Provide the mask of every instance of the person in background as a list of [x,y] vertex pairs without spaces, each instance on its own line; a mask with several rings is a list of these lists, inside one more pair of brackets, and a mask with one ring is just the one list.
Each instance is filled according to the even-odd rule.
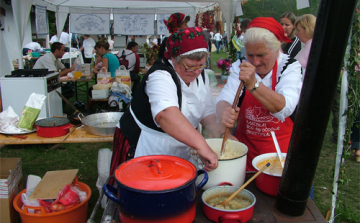
[[301,42],[305,44],[304,45],[303,47],[295,57],[295,59],[299,61],[304,71],[304,76],[305,74],[305,70],[307,65],[309,54],[311,48],[312,40],[314,33],[316,21],[316,17],[310,14],[304,14],[299,20],[295,22],[296,34]]
[[[188,27],[188,23],[190,20],[190,16],[185,16],[185,14],[176,12],[178,13],[175,13],[171,14],[168,20],[164,20],[164,24],[165,24],[169,32],[169,34],[171,34],[181,29],[189,28]],[[168,37],[169,36],[165,36],[162,41],[162,43],[159,50],[158,57],[159,58],[163,57],[166,50],[166,41]]]
[[159,47],[159,43],[158,40],[157,35],[148,35],[146,41],[147,45],[148,43],[149,48],[155,47]]
[[111,78],[114,79],[115,77],[115,72],[119,67],[119,61],[117,57],[109,51],[109,44],[106,38],[102,38],[96,43],[95,48],[97,52],[100,56],[104,57],[102,59],[103,68],[104,66],[107,70],[107,71],[111,73]]
[[84,38],[82,46],[79,50],[84,52],[84,63],[91,63],[92,57],[93,59],[93,55],[95,52],[95,48],[94,48],[96,44],[93,38],[90,37],[90,35],[84,35],[83,38]]
[[59,42],[56,42],[52,44],[51,49],[51,53],[47,53],[39,58],[36,62],[33,68],[34,69],[47,69],[50,71],[58,72],[59,70],[60,77],[62,76],[66,76],[68,73],[73,71],[75,66],[74,62],[71,67],[67,68],[62,64],[60,60],[63,56],[65,53],[65,49],[64,44],[63,44]]
[[126,56],[125,59],[128,60],[128,65],[127,70],[131,71],[130,72],[131,81],[133,82],[132,92],[134,93],[140,81],[141,77],[139,76],[140,68],[140,58],[138,54],[137,55],[138,49],[138,44],[135,42],[129,42],[127,45],[126,49],[119,51],[117,55],[118,58],[124,55]]
[[208,29],[204,27],[202,31],[205,39],[208,44],[208,49],[209,55],[207,59],[207,69],[212,69],[211,56],[211,46],[212,46],[210,34],[208,30],[206,30]]
[[70,42],[69,35],[64,29],[63,31],[60,35],[59,42],[63,44],[65,47],[65,52],[69,52],[70,50]]
[[114,37],[112,34],[109,39],[108,37],[109,46],[110,45],[109,49],[112,50],[113,49],[114,41]]
[[[207,74],[201,74],[206,66],[207,44],[199,27],[187,28],[174,33],[168,38],[166,44],[167,50],[164,57],[157,60],[144,77],[132,100],[129,108],[121,118],[114,133],[113,152],[110,174],[112,174],[116,167],[134,154],[135,149],[135,157],[150,155],[173,155],[197,164],[190,154],[190,148],[194,148],[205,164],[205,170],[209,171],[218,167],[218,158],[206,142],[204,137],[196,129],[200,123],[215,136],[220,137],[220,133],[224,131],[223,126],[216,121],[215,110]],[[175,36],[182,35],[181,39]]]
[[56,33],[51,37],[51,39],[49,41],[50,47],[54,42],[58,42],[59,40]]
[[219,54],[220,50],[220,46],[222,42],[222,36],[219,32],[218,30],[217,32],[214,36],[215,44],[217,50],[217,54]]
[[[243,20],[240,25],[241,33],[239,40],[242,42],[244,37],[244,35],[246,32],[251,21],[251,19],[247,18],[243,19]],[[240,58],[241,58],[245,59],[246,55],[246,49],[243,44],[241,48],[241,53]]]
[[[281,44],[283,41],[288,42],[292,41],[284,35],[284,31],[280,24],[273,18],[258,17],[251,21],[243,39],[246,50],[247,61],[242,62],[239,60],[232,64],[230,71],[230,75],[226,84],[220,93],[216,100],[217,117],[225,127],[232,128],[236,120],[237,126],[235,136],[238,140],[246,145],[249,149],[247,157],[247,171],[252,171],[256,170],[252,166],[252,159],[261,154],[265,153],[274,152],[274,146],[270,130],[274,131],[277,137],[282,152],[287,152],[292,132],[293,122],[290,117],[293,113],[298,103],[302,86],[301,73],[301,66],[298,61],[281,52]],[[238,108],[233,109],[232,106],[240,82],[243,82],[246,89],[241,95],[242,101]]]
[[31,42],[27,44],[26,44],[23,49],[23,55],[27,55],[28,51],[28,50],[32,50],[33,52],[40,51],[42,47],[41,46],[38,42]]
[[356,119],[353,124],[352,128],[351,129],[352,132],[351,137],[351,146],[353,150],[352,156],[356,159],[354,160],[359,163],[360,161],[360,127],[359,129],[360,121],[360,106],[358,109],[358,115]]
[[228,38],[227,40],[228,36],[227,38],[227,33],[225,30],[223,37],[224,48],[225,47],[226,47],[226,51],[228,51]]
[[148,59],[144,69],[147,71],[152,67],[155,62],[155,56],[153,55],[151,55],[149,59]]
[[77,35],[77,34],[72,33],[71,40],[71,47],[78,49],[79,47],[79,41]]
[[93,69],[93,73],[97,74],[103,66],[102,63],[102,56],[98,53],[96,53],[95,56],[95,68]]
[[292,58],[296,56],[301,49],[301,42],[297,36],[296,35],[296,31],[295,27],[296,17],[294,13],[290,12],[285,12],[280,18],[280,23],[282,26],[287,37],[292,40],[292,43],[288,43],[284,42],[282,45],[282,49],[284,53],[289,55]]

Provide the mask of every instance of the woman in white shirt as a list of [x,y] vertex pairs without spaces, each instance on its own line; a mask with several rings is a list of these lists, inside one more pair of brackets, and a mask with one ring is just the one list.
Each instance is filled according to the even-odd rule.
[[94,40],[89,35],[85,35],[83,36],[84,40],[82,46],[80,49],[80,50],[84,50],[84,63],[91,63],[91,61],[95,52],[95,48],[94,48],[96,44]]
[[[196,129],[200,123],[215,136],[219,137],[225,129],[216,119],[214,102],[212,98],[208,77],[205,73],[201,74],[206,67],[206,60],[208,55],[207,44],[199,27],[180,30],[171,35],[167,41],[167,51],[162,59],[158,59],[143,78],[144,78],[136,92],[130,106],[121,118],[114,135],[113,156],[110,172],[114,171],[117,165],[126,160],[129,152],[134,148],[136,157],[150,155],[170,155],[182,158],[196,164],[195,160],[191,156],[191,148],[195,149],[205,165],[205,169],[209,171],[218,167],[218,157],[207,144],[204,137]],[[181,35],[181,39],[176,36]]]

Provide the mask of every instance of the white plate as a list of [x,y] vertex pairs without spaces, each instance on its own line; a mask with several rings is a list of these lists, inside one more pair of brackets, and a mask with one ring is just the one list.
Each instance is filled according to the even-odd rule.
[[32,131],[28,130],[21,130],[24,132],[5,132],[1,130],[0,129],[0,133],[5,134],[14,135],[18,135],[31,133],[36,131],[36,127],[35,129],[34,127]]

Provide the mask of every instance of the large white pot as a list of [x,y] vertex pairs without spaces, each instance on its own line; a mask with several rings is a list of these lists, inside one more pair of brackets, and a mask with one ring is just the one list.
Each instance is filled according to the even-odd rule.
[[[203,190],[209,189],[209,188],[217,186],[221,183],[226,182],[230,183],[235,186],[239,187],[243,184],[245,180],[246,170],[246,162],[248,150],[247,146],[243,143],[232,140],[229,140],[228,142],[232,148],[241,151],[241,155],[237,157],[230,159],[219,159],[219,163],[217,168],[215,170],[208,172],[208,177],[209,177],[208,181],[203,188]],[[209,145],[219,156],[220,152],[223,139],[221,138],[215,138],[211,139],[205,139]],[[200,182],[200,177],[199,176],[198,181]]]

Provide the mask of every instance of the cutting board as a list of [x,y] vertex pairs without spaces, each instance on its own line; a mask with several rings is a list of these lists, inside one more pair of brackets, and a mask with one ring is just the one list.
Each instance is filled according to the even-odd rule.
[[71,169],[67,170],[49,171],[48,171],[36,187],[33,192],[29,197],[28,199],[30,200],[43,199],[56,199],[58,195],[58,194],[67,184],[71,184],[75,178],[78,172],[78,169]]

